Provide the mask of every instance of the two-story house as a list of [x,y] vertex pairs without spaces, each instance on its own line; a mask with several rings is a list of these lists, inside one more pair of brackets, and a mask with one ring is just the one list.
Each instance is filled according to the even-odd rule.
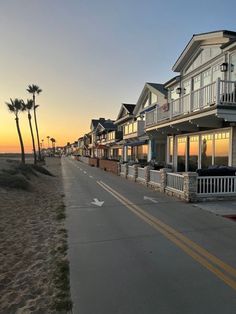
[[166,83],[165,87],[168,91],[168,100],[161,106],[156,106],[146,113],[146,123],[145,128],[147,133],[152,135],[157,141],[164,138],[166,142],[166,154],[165,161],[172,166],[175,171],[183,172],[188,171],[195,171],[199,168],[206,168],[214,165],[225,166],[236,166],[236,94],[235,90],[236,82],[236,32],[227,31],[223,30],[200,34],[193,35],[193,36],[177,60],[173,67],[173,71],[179,74]]
[[150,135],[150,138],[145,130],[145,113],[149,111],[158,104],[162,105],[162,104],[166,102],[166,95],[167,93],[162,84],[152,83],[145,83],[144,87],[140,95],[133,111],[133,117],[123,125],[123,139],[126,141],[124,145],[124,160],[147,161],[151,159],[151,154],[155,153],[157,149],[156,145],[154,153],[154,143]]
[[[133,112],[136,104],[132,104],[122,103],[121,107],[116,120],[115,119],[114,123],[117,127],[117,134],[124,136],[125,128],[126,125],[130,123],[133,119],[134,117]],[[127,142],[121,138],[120,142],[117,138],[115,146],[114,144],[112,148],[117,150],[118,159],[122,160],[127,161],[132,158],[131,157],[131,150],[128,150],[124,149],[124,144]]]
[[107,141],[109,137],[109,134],[116,131],[117,128],[113,121],[109,119],[105,120],[100,120],[99,121],[95,130],[96,138],[96,154],[95,152],[96,157],[101,158],[106,158],[110,157],[110,148],[108,144],[107,146]]

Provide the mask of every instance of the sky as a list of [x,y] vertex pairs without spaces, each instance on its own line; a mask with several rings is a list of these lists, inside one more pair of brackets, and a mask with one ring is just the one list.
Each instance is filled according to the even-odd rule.
[[[47,148],[47,136],[55,138],[58,146],[75,141],[89,130],[91,119],[100,117],[116,119],[122,103],[136,103],[140,95],[145,82],[164,83],[176,74],[171,71],[173,65],[193,34],[224,29],[236,31],[235,15],[236,9],[236,1],[202,0],[195,1],[177,0],[163,1],[155,0],[15,0],[0,0],[0,152],[19,152],[19,146],[14,117],[7,109],[5,102],[12,98],[21,98],[25,100],[31,96],[25,91],[29,84],[37,84],[43,91],[37,98],[40,139]],[[20,120],[26,152],[32,152],[27,116],[22,112]]]

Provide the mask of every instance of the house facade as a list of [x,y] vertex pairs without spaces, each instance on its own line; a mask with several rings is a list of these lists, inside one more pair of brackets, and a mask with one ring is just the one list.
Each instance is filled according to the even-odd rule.
[[193,36],[177,60],[173,67],[173,71],[179,74],[164,84],[167,91],[167,100],[161,105],[152,106],[151,110],[145,112],[145,132],[157,143],[165,142],[165,147],[163,146],[164,154],[161,158],[177,172],[193,172],[200,168],[207,168],[210,166],[236,166],[236,94],[235,90],[236,82],[236,33],[229,31],[215,31],[215,32],[199,34]]
[[132,117],[123,124],[123,138],[125,142],[124,145],[124,160],[127,161],[131,160],[135,161],[144,162],[150,161],[157,153],[161,155],[161,146],[156,145],[155,141],[150,134],[146,133],[145,126],[146,112],[151,111],[154,107],[158,106],[162,106],[166,101],[167,92],[162,84],[150,83],[145,83],[144,87],[133,110]]

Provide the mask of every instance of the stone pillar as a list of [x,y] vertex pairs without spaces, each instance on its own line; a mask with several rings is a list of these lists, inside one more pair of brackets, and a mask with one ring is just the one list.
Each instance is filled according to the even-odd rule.
[[185,201],[190,202],[198,201],[197,200],[197,174],[193,172],[183,173],[184,179],[184,197]]
[[140,165],[135,164],[133,165],[134,169],[134,177],[133,179],[135,182],[138,176],[138,166]]
[[147,166],[143,169],[145,169],[145,184],[148,185],[148,183],[150,180],[150,171],[151,167],[149,166]]
[[121,168],[121,164],[119,161],[117,164],[117,175],[120,176]]
[[160,192],[164,193],[165,191],[165,190],[167,183],[167,174],[168,172],[172,172],[172,170],[168,168],[162,168],[161,170],[160,168],[161,179]]
[[125,170],[124,177],[127,178],[128,172],[128,163],[125,163]]

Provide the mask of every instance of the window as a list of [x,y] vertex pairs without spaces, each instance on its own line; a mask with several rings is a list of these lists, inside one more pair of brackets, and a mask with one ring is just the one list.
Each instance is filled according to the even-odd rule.
[[192,81],[188,80],[183,82],[184,94],[186,95],[190,93],[191,87],[191,82]]
[[151,94],[151,104],[156,103],[158,100],[158,96],[156,94],[152,93]]
[[127,125],[125,125],[124,130],[125,135],[127,135],[129,132],[129,126]]
[[230,80],[235,81],[236,79],[236,53],[235,53],[231,55],[230,60]]
[[213,134],[204,134],[206,135],[202,135],[201,140],[201,168],[208,168],[208,166],[212,165],[213,149]]
[[212,80],[213,82],[217,80],[217,78],[221,78],[220,64],[219,66],[219,64],[215,66],[212,68]]
[[137,126],[138,122],[137,121],[133,123],[133,132],[137,132]]
[[128,127],[128,134],[133,133],[133,126],[131,122]]
[[227,166],[229,162],[229,132],[223,132],[219,133],[216,133],[215,136],[215,151],[214,164],[217,165],[223,166]]
[[146,144],[144,145],[137,146],[137,158],[140,159],[147,159],[148,151],[148,145]]
[[196,136],[190,136],[189,139],[189,145],[188,162],[188,171],[196,171],[198,167],[198,163],[199,149],[199,136],[195,135]]
[[185,172],[186,156],[186,148],[187,138],[185,137],[179,137],[177,140],[177,171],[183,172],[184,170]]

